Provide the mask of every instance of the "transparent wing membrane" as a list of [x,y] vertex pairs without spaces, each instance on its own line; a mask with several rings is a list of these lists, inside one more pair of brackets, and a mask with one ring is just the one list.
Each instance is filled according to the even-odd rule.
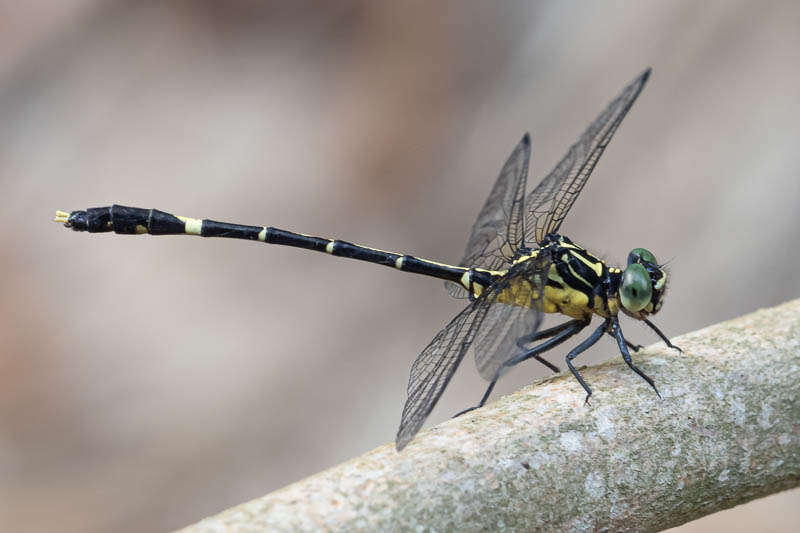
[[[464,255],[459,265],[492,270],[497,270],[508,267],[517,249],[524,244],[524,224],[523,217],[524,199],[530,154],[530,139],[527,133],[517,145],[507,160],[472,228]],[[469,294],[464,288],[454,283],[447,282],[446,287],[451,295],[457,297],[465,297]]]
[[409,443],[420,429],[434,407],[464,356],[472,341],[475,331],[475,325],[482,321],[488,310],[481,299],[477,299],[463,310],[442,330],[434,338],[416,359],[412,366],[407,390],[408,396],[402,414],[401,421],[396,440],[396,446],[399,451]]
[[404,407],[397,437],[397,448],[402,449],[417,433],[433,409],[471,344],[475,347],[476,363],[481,374],[486,380],[492,380],[498,368],[517,353],[514,347],[517,339],[524,334],[534,332],[541,324],[542,314],[535,302],[541,297],[550,263],[549,259],[536,258],[516,266],[459,314],[437,335],[412,364],[408,387],[408,397]]
[[[588,179],[603,152],[649,77],[649,68],[628,84],[623,90],[589,126],[554,169],[525,197],[525,191],[530,153],[530,141],[527,133],[506,161],[492,190],[474,225],[460,266],[499,270],[509,266],[516,250],[521,247],[539,244],[548,233],[557,231]],[[468,296],[468,292],[458,284],[445,282],[448,291],[453,297],[462,298]]]
[[522,351],[516,344],[520,337],[538,331],[544,315],[536,303],[542,296],[551,262],[549,258],[543,254],[531,260],[521,263],[513,268],[505,277],[494,284],[498,287],[492,294],[493,298],[487,303],[490,307],[482,323],[477,329],[473,344],[475,364],[481,376],[488,381],[495,379],[506,362]]
[[647,69],[627,86],[590,125],[564,157],[556,166],[525,199],[526,210],[525,235],[529,239],[533,236],[539,244],[547,234],[558,230],[560,225],[580,193],[600,157],[649,77],[651,69]]

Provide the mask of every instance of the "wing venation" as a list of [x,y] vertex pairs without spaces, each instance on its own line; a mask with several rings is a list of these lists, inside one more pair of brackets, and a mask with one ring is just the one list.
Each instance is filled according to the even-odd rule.
[[589,126],[576,143],[572,145],[565,156],[547,176],[526,197],[525,234],[529,240],[533,236],[539,244],[547,234],[557,231],[587,181],[597,162],[630,108],[639,95],[651,72],[648,68],[629,84],[624,89]]

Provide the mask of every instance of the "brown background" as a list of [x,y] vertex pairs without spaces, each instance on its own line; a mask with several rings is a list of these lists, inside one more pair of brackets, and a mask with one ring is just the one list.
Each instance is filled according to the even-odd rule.
[[[526,130],[532,131],[532,184],[552,167],[586,125],[629,80],[650,64],[655,72],[561,230],[617,263],[635,246],[645,246],[671,265],[671,287],[657,323],[671,336],[799,296],[800,102],[800,6],[793,2],[502,3],[480,2],[185,2],[53,1],[2,4],[0,15],[0,152],[2,255],[0,330],[0,528],[6,531],[163,531],[183,525],[331,466],[394,438],[411,361],[462,304],[449,298],[439,282],[311,253],[234,241],[76,235],[49,223],[54,211],[119,203],[335,237],[443,261],[458,261],[472,223],[505,157]],[[689,524],[681,531],[792,531],[799,519],[800,492],[792,491]],[[432,417],[434,423],[477,401],[485,386],[467,361]],[[545,375],[542,366],[523,365],[501,382],[499,395]],[[581,360],[589,364],[616,354],[608,339]],[[626,334],[637,341],[656,342],[642,326],[626,322]],[[652,392],[631,374],[629,386]]]

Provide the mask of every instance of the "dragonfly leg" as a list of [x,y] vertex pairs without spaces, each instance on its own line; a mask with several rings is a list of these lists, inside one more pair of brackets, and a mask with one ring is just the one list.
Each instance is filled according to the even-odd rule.
[[580,354],[595,344],[603,335],[607,330],[610,324],[610,319],[606,319],[603,324],[598,327],[591,335],[572,350],[568,354],[566,357],[566,364],[573,375],[578,381],[587,393],[584,404],[587,404],[592,394],[592,390],[584,380],[572,364],[572,360]]
[[[582,323],[580,320],[575,319],[544,330],[534,332],[523,336],[518,339],[516,343],[519,348],[528,353],[537,348],[528,349],[526,345],[539,340],[553,337],[575,326],[576,323]],[[553,373],[559,373],[560,369],[538,355],[541,351],[536,352],[522,359],[518,362],[525,360],[532,357],[549,368]],[[511,366],[515,363],[503,366]],[[551,347],[556,345],[550,345]]]
[[[515,356],[502,364],[498,369],[479,403],[475,406],[464,410],[454,415],[454,418],[468,412],[481,407],[485,404],[495,385],[505,370],[530,358],[534,358],[558,372],[558,369],[540,357],[539,354],[549,350],[558,345],[564,342],[584,329],[589,321],[573,320],[551,329],[559,328],[558,332],[553,334],[551,338],[532,348]],[[551,330],[546,330],[543,332],[548,332]]]
[[[635,352],[637,352],[642,349],[643,349],[643,345],[639,344],[634,344],[629,341],[623,337],[624,340],[627,347]],[[616,338],[612,332],[611,331],[607,331],[607,332],[610,336],[616,340]]]
[[520,348],[525,349],[524,345],[534,342],[538,340],[552,337],[571,327],[576,323],[581,323],[579,319],[574,319],[547,329],[534,332],[523,336],[518,339],[517,344]]
[[676,346],[672,344],[668,338],[660,331],[660,329],[647,319],[644,319],[645,324],[651,328],[666,344],[669,347],[677,350],[681,353],[683,353],[683,350]]
[[472,411],[482,407],[485,403],[497,382],[497,379],[493,379],[490,383],[487,389],[478,405],[462,410],[455,414],[452,418],[456,418],[464,414]]
[[611,318],[611,331],[617,342],[621,353],[624,360],[628,366],[649,384],[660,398],[662,398],[652,379],[632,363],[631,357],[627,347],[619,324],[618,317],[615,316]]

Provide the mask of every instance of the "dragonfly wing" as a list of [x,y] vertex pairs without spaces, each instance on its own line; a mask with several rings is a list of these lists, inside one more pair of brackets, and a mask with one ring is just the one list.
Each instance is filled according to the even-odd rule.
[[543,313],[539,301],[542,297],[551,261],[544,253],[536,257],[517,265],[505,276],[493,284],[498,289],[491,294],[491,305],[481,324],[477,328],[473,344],[476,367],[483,378],[489,382],[502,375],[504,364],[522,351],[517,345],[518,339],[524,335],[536,332],[539,328],[543,319]]
[[[525,187],[530,156],[530,139],[527,133],[517,145],[505,163],[486,202],[474,223],[460,266],[499,270],[509,265],[516,251],[524,241],[524,223],[523,219]],[[463,287],[455,283],[446,282],[447,291],[454,297],[465,297],[469,294]]]
[[408,396],[403,411],[396,441],[398,451],[403,449],[413,438],[420,429],[431,412],[453,375],[473,340],[476,326],[482,321],[488,309],[482,298],[478,298],[462,311],[442,330],[434,338],[413,363],[410,374],[408,386]]
[[537,303],[541,298],[551,261],[543,254],[517,265],[505,276],[494,283],[478,298],[462,311],[442,330],[433,339],[417,358],[412,366],[408,386],[408,397],[404,407],[396,440],[396,448],[401,451],[420,429],[435,406],[470,346],[475,342],[476,352],[482,354],[480,358],[476,355],[476,361],[483,376],[489,379],[505,360],[514,355],[513,347],[521,335],[535,331],[541,322],[542,313]]
[[539,244],[547,234],[558,231],[560,225],[580,193],[600,157],[623,119],[641,91],[650,74],[649,68],[627,85],[623,90],[589,126],[560,162],[556,166],[525,199],[526,210],[525,235],[534,237]]

